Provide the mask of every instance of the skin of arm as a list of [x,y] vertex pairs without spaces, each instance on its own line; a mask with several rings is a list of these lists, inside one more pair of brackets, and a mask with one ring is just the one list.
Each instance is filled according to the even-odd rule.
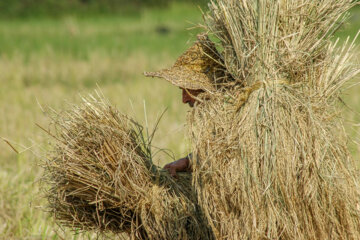
[[[178,160],[165,165],[164,168],[165,169],[169,172],[171,176],[176,178],[177,176],[176,172],[190,172],[192,171],[190,161],[192,158],[192,152],[185,157]],[[182,102],[185,104],[189,104],[190,107],[194,107],[196,100],[194,97],[198,96],[200,93],[204,92],[204,90],[198,89],[196,90],[186,89],[179,87],[182,91]]]
[[164,169],[168,170],[168,171],[172,177],[177,177],[177,172],[189,172],[193,171],[191,170],[190,161],[192,156],[190,153],[189,155],[183,158],[179,159],[178,160],[165,165],[164,168]]

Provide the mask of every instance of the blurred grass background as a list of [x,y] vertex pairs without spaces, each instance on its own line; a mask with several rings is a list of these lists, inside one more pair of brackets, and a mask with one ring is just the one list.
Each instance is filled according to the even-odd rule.
[[[160,165],[188,154],[185,127],[187,106],[181,104],[181,90],[160,79],[147,79],[142,76],[142,71],[157,70],[172,65],[176,58],[189,47],[200,29],[194,27],[203,20],[199,6],[206,10],[203,0],[195,1],[142,0],[132,1],[118,0],[78,0],[66,1],[44,0],[35,1],[27,0],[2,0],[0,7],[0,137],[7,139],[20,153],[16,154],[4,141],[0,141],[0,239],[96,239],[96,233],[71,233],[55,225],[50,217],[43,210],[46,202],[42,197],[39,182],[42,172],[40,165],[44,151],[48,146],[45,133],[34,125],[37,123],[46,128],[49,122],[41,110],[41,106],[48,106],[59,111],[68,107],[68,103],[80,103],[80,95],[85,95],[99,88],[118,110],[134,115],[144,126],[148,121],[149,127],[153,126],[164,109],[168,109],[160,124],[154,143],[157,147],[171,149],[174,154],[173,158],[161,155],[154,157]],[[353,140],[358,140],[358,130],[356,126],[360,121],[360,88],[356,86],[344,92],[344,98],[348,108],[344,107],[347,129]],[[347,36],[354,37],[360,26],[360,7],[352,9],[349,20],[337,35],[343,43]],[[359,157],[357,145],[349,143],[356,159]]]

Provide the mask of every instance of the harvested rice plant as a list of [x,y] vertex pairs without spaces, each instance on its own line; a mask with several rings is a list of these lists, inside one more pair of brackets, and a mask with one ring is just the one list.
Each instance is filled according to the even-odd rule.
[[51,113],[51,128],[45,131],[54,139],[45,164],[45,181],[50,187],[48,192],[49,210],[60,224],[69,228],[127,235],[131,239],[358,239],[360,235],[359,183],[356,164],[348,148],[349,139],[344,130],[344,124],[340,113],[341,89],[360,72],[354,58],[355,41],[349,39],[342,44],[332,40],[335,32],[346,20],[348,11],[356,4],[349,0],[295,0],[287,1],[263,0],[251,1],[217,0],[209,3],[209,8],[204,14],[204,33],[198,35],[197,40],[191,48],[181,55],[172,67],[156,72],[146,72],[145,76],[162,78],[175,85],[189,90],[203,89],[202,93],[196,97],[197,102],[187,116],[188,135],[192,154],[192,173],[184,173],[176,180],[152,161],[152,140],[156,131],[146,135],[143,127],[134,119],[112,107],[103,96],[83,98],[82,104],[71,106],[69,111]]
[[135,121],[113,109],[103,98],[83,98],[83,104],[65,113],[53,113],[61,117],[54,122],[57,143],[48,163],[45,167],[48,174],[46,181],[52,187],[48,193],[49,206],[55,217],[62,225],[83,230],[111,231],[115,233],[127,233],[134,239],[204,239],[211,238],[211,231],[204,217],[198,209],[196,196],[191,186],[191,176],[187,174],[180,175],[179,179],[175,180],[166,172],[153,164],[151,154],[151,137],[145,138],[144,129]]
[[[360,156],[359,137],[360,105],[358,76],[346,81],[346,73],[356,72],[360,48],[354,46],[347,52],[360,26],[360,6],[356,6],[336,20],[348,2],[328,1],[332,7],[319,1],[274,5],[275,1],[244,1],[228,6],[229,1],[214,1],[214,5],[201,7],[204,14],[193,3],[171,3],[167,7],[113,8],[110,13],[102,12],[106,8],[87,8],[94,13],[76,12],[76,4],[81,3],[84,10],[91,4],[111,1],[41,1],[37,3],[15,0],[0,9],[0,239],[154,239],[197,239],[288,239],[296,233],[295,240],[315,235],[327,239],[358,239],[355,219],[359,205],[353,206]],[[172,178],[161,168],[164,164],[185,156],[193,151],[192,174],[178,173],[179,179]],[[209,89],[198,97],[194,109],[181,103],[181,91],[168,82],[189,84],[189,79],[194,86]],[[236,13],[241,5],[241,20],[231,19],[229,13],[221,13],[225,8]],[[304,52],[312,43],[319,56]],[[146,78],[142,75],[143,71],[166,80]],[[259,24],[268,21],[267,11],[274,17],[268,26]],[[62,7],[65,2],[75,3],[69,11]],[[225,22],[242,22],[242,27],[229,25]],[[56,7],[47,11],[44,2]],[[327,237],[325,231],[331,231],[333,236]],[[201,23],[201,28],[193,28],[196,23]],[[231,227],[238,223],[245,228]],[[242,39],[234,38],[240,31]],[[13,7],[21,1],[21,8]],[[310,33],[317,29],[320,35]],[[270,4],[275,8],[261,7]],[[320,24],[324,19],[329,24]]]
[[352,5],[351,1],[218,1],[211,4],[209,13],[206,17],[209,29],[220,41],[223,52],[224,66],[234,78],[232,87],[222,87],[214,93],[209,93],[211,101],[206,101],[193,111],[189,118],[190,132],[193,143],[193,154],[198,157],[194,162],[193,182],[198,194],[198,200],[208,219],[217,239],[356,239],[360,236],[358,179],[354,162],[347,148],[347,139],[339,113],[339,90],[359,72],[359,66],[353,62],[353,42],[347,42],[341,47],[329,40],[344,18],[344,14]]

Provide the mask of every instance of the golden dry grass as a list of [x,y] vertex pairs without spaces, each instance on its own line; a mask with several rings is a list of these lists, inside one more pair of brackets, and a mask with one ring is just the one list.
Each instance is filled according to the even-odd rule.
[[175,180],[169,173],[153,163],[152,142],[156,128],[152,132],[148,132],[132,118],[117,111],[100,95],[95,97],[91,96],[82,99],[82,103],[78,106],[72,106],[69,110],[60,112],[48,111],[52,120],[49,130],[43,129],[53,140],[52,149],[48,154],[44,163],[45,173],[43,180],[46,185],[49,204],[49,211],[60,224],[71,229],[92,230],[99,232],[128,233],[131,239],[209,239],[211,232],[196,203],[196,195],[192,187],[190,173],[179,175],[179,179]]
[[[37,183],[42,174],[38,159],[40,152],[38,143],[46,148],[45,135],[34,123],[45,126],[48,122],[37,103],[50,106],[56,109],[63,109],[67,107],[66,101],[73,103],[80,103],[79,93],[86,94],[93,91],[97,82],[103,92],[119,110],[126,112],[135,112],[135,117],[145,125],[143,103],[145,99],[149,125],[153,124],[164,108],[168,107],[154,142],[156,146],[169,148],[175,152],[175,159],[188,153],[184,130],[185,117],[183,113],[189,109],[180,103],[180,91],[164,81],[145,79],[140,74],[145,70],[154,70],[169,66],[180,53],[187,48],[186,41],[189,37],[185,30],[187,18],[196,23],[201,14],[195,9],[186,8],[186,12],[178,9],[167,11],[162,16],[160,11],[156,11],[156,15],[147,12],[140,21],[133,19],[91,19],[80,21],[71,17],[60,23],[45,19],[29,21],[1,22],[1,39],[2,51],[0,59],[0,77],[0,136],[8,139],[21,153],[17,156],[6,143],[0,141],[0,239],[98,239],[95,233],[73,233],[59,229],[43,211],[44,200]],[[87,39],[79,39],[85,26],[88,39],[103,39],[101,32],[114,33],[107,38],[120,42],[122,38],[114,38],[118,33],[114,25],[121,27],[127,37],[122,41],[128,41],[130,49],[119,55],[120,49],[111,54],[104,47],[105,43],[101,42],[91,45]],[[153,35],[145,31],[146,39],[140,43],[137,39],[138,34],[143,35],[143,28],[151,29],[159,23],[169,22],[174,32],[166,37]],[[357,86],[346,97],[346,101],[355,111],[359,111],[360,101]],[[350,111],[345,111],[351,124],[360,122],[359,114]],[[64,50],[48,35],[56,32],[55,38],[69,47]],[[161,165],[171,160],[165,156],[156,156],[155,161]],[[161,42],[150,46],[145,46],[149,40]],[[360,156],[355,148],[353,153],[357,161]],[[106,44],[115,49],[117,45],[112,42]],[[76,33],[71,38],[67,34],[70,30]],[[358,131],[356,128],[351,134],[357,135]],[[47,70],[41,66],[47,66],[51,71]],[[29,145],[31,149],[23,152]],[[145,51],[136,51],[137,48]],[[77,73],[76,68],[81,69]],[[134,107],[132,108],[129,99]],[[101,70],[97,70],[98,65]]]
[[203,98],[207,100],[194,109],[188,121],[195,159],[194,164],[193,182],[198,194],[198,202],[205,213],[217,239],[356,239],[360,238],[359,182],[358,167],[347,146],[348,141],[339,112],[342,104],[340,100],[341,90],[347,83],[360,73],[360,66],[356,63],[354,42],[348,40],[343,46],[330,42],[332,34],[346,18],[346,13],[353,5],[352,1],[274,1],[270,0],[246,1],[219,0],[211,2],[211,12],[207,15],[208,27],[220,41],[225,67],[234,77],[234,87],[222,88],[211,94],[204,94]]

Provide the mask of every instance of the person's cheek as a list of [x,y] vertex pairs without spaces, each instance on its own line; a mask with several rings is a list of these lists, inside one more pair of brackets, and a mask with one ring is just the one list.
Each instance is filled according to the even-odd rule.
[[184,95],[183,93],[182,98],[183,103],[186,103],[187,102],[186,95]]

